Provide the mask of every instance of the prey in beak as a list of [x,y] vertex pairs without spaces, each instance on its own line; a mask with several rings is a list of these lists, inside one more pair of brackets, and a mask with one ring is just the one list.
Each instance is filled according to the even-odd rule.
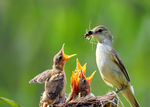
[[83,36],[89,40],[91,35],[93,35],[95,33],[91,30],[87,31],[89,30],[87,30],[85,35]]

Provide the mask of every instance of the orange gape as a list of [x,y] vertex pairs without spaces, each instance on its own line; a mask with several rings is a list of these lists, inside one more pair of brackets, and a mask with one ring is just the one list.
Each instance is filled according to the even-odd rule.
[[[78,58],[77,61],[77,66],[75,72],[77,72],[79,77],[76,78],[79,78],[80,81],[81,77],[82,76],[87,82],[91,82],[94,75],[96,71],[93,72],[90,77],[86,77],[86,67],[87,63],[85,63],[82,67],[81,64],[79,62]],[[79,82],[79,81],[78,80],[78,82]]]
[[64,52],[64,45],[63,45],[61,50],[53,57],[53,67],[50,71],[49,69],[41,73],[36,76],[31,80],[29,82],[30,84],[35,83],[45,83],[45,89],[42,96],[40,100],[40,107],[46,107],[47,105],[51,106],[53,104],[58,102],[63,103],[65,102],[65,94],[66,82],[66,78],[64,70],[65,62],[77,54],[70,55],[66,55]]
[[77,66],[75,72],[78,72],[80,77],[81,76],[80,72],[81,74],[81,70],[85,76],[86,74],[86,67],[87,63],[85,63],[83,67],[81,65],[78,59],[76,60]]
[[71,88],[74,92],[78,92],[79,89],[78,88],[79,76],[80,75],[76,72],[72,72],[71,83]]
[[78,95],[78,94],[82,91],[78,88],[82,86],[81,85],[79,82],[83,79],[87,80],[86,81],[86,83],[81,84],[84,85],[89,85],[89,91],[90,89],[90,84],[93,77],[95,73],[94,71],[90,77],[86,77],[86,67],[87,63],[85,64],[83,65],[85,66],[81,66],[81,63],[80,65],[78,58],[76,62],[77,64],[76,68],[74,72],[72,72],[71,81],[71,87],[72,91],[71,89],[71,94],[68,101],[73,100],[71,99],[76,99]]
[[79,89],[79,87],[78,86],[81,75],[81,70],[85,76],[86,72],[86,65],[88,64],[86,64],[82,67],[79,62],[77,58],[77,66],[75,70],[75,72],[72,72],[71,81],[71,88],[73,91],[74,92],[78,93]]

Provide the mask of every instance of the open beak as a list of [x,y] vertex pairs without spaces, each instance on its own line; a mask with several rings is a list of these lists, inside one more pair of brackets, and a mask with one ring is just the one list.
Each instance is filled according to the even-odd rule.
[[91,82],[94,75],[95,75],[96,71],[94,71],[91,75],[91,76],[85,79],[89,82]]
[[86,77],[83,73],[81,69],[81,77],[79,78],[82,78],[86,80]]
[[94,31],[90,30],[89,31],[88,30],[84,36],[85,38],[89,37],[88,38],[92,35],[95,34]]
[[66,61],[75,56],[76,56],[76,54],[70,55],[66,55],[64,52],[63,55],[63,59]]
[[82,71],[85,76],[86,74],[86,67],[87,63],[86,62],[82,68]]
[[76,54],[70,55],[66,55],[64,52],[64,43],[61,50],[61,51],[63,58],[64,61],[66,61],[73,57],[74,56],[76,56]]
[[82,67],[77,57],[76,62],[77,66],[76,67],[76,71],[79,70],[81,70]]
[[71,89],[72,87],[73,91],[78,92],[78,89],[79,77],[78,73],[74,72],[72,72],[71,83]]
[[83,74],[86,75],[86,67],[87,63],[83,64],[85,65],[83,66],[82,67],[79,61],[77,57],[76,61],[77,65],[75,71],[79,73],[81,77],[81,70]]

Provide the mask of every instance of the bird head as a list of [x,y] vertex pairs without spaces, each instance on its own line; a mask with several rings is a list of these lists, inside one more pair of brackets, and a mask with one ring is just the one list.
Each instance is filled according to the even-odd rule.
[[85,38],[89,38],[92,34],[98,42],[101,42],[105,40],[109,40],[112,41],[112,37],[109,31],[105,26],[101,25],[100,25],[98,26],[97,26],[91,30],[87,31],[87,32],[84,36]]
[[86,77],[86,74],[85,76],[81,70],[81,75],[79,79],[79,92],[81,92],[81,96],[85,96],[89,94],[91,90],[91,85],[90,87],[91,84],[91,80],[92,82],[93,76],[94,76],[96,71],[95,71],[90,75],[92,76]]
[[60,51],[55,55],[53,59],[55,69],[56,68],[60,68],[58,69],[63,68],[64,65],[66,61],[70,59],[71,58],[77,54],[70,55],[66,55],[64,52],[64,43]]

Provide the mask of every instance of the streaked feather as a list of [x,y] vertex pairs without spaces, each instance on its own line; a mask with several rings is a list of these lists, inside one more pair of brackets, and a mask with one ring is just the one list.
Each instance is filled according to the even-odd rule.
[[111,51],[113,55],[114,62],[115,62],[123,73],[128,81],[130,81],[130,79],[126,69],[122,62],[117,54],[113,48],[112,51]]
[[[48,79],[50,78],[50,73],[53,71],[51,70],[47,70],[43,72],[34,77],[33,79],[29,81],[30,84],[35,83],[40,83],[40,84],[44,82]],[[49,72],[49,76],[48,74]]]

